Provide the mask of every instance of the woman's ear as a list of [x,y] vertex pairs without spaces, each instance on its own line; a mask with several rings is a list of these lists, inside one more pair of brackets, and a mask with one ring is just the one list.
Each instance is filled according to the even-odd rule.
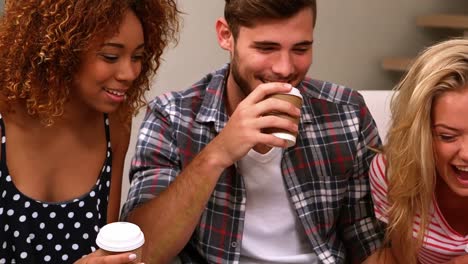
[[231,31],[227,22],[224,18],[219,18],[216,22],[216,27],[217,39],[220,46],[222,48],[226,50],[232,52],[233,50],[234,44],[233,36]]

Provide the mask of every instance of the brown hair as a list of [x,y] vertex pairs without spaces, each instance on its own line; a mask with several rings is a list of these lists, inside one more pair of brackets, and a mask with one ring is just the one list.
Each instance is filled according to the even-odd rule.
[[0,104],[2,111],[9,110],[14,102],[24,104],[29,114],[39,116],[46,124],[52,124],[54,118],[61,116],[73,82],[73,77],[81,63],[80,57],[90,46],[93,40],[112,37],[117,31],[126,11],[131,8],[142,23],[145,44],[141,72],[128,91],[126,100],[118,109],[122,121],[129,121],[138,108],[144,104],[144,92],[149,89],[151,76],[155,74],[160,65],[160,57],[165,47],[172,41],[177,41],[179,11],[176,6],[176,0],[24,0],[22,1],[7,1],[5,11],[0,23],[0,72]]
[[256,21],[264,19],[275,19],[288,18],[299,12],[301,10],[305,8],[311,8],[313,15],[313,25],[315,26],[317,10],[316,0],[225,0],[224,16],[235,39],[237,38],[240,26],[248,27],[252,27]]

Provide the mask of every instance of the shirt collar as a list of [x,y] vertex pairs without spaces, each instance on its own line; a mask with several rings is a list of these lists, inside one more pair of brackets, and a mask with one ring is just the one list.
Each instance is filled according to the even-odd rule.
[[214,72],[206,85],[206,91],[203,100],[201,108],[197,116],[196,121],[203,123],[212,122],[214,123],[216,132],[219,133],[225,126],[228,120],[228,116],[226,110],[225,96],[227,79],[228,77],[230,64],[228,62],[220,69]]

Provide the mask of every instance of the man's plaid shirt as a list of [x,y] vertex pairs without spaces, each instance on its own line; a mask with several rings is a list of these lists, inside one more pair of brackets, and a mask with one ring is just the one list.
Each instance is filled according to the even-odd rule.
[[[310,241],[311,247],[322,263],[345,263],[351,260],[362,260],[380,246],[383,234],[374,216],[369,186],[368,173],[369,164],[374,154],[368,147],[379,147],[380,141],[375,123],[367,108],[361,95],[351,89],[334,84],[306,78],[298,87],[304,98],[296,146],[284,150],[281,166],[285,184],[291,201]],[[135,155],[130,170],[131,185],[127,201],[122,211],[123,220],[132,208],[157,196],[169,186],[186,166],[225,126],[228,119],[224,100],[225,86],[229,65],[206,76],[188,90],[161,95],[151,102],[139,132]],[[246,199],[243,179],[234,165],[223,172],[192,236],[191,240],[179,256],[184,263],[239,263],[244,222]]]

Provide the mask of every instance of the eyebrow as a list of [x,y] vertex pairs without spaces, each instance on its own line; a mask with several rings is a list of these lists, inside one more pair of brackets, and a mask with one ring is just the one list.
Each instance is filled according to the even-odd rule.
[[[259,46],[267,46],[280,45],[279,43],[270,41],[254,41],[253,44]],[[299,43],[295,43],[294,46],[299,46],[312,45],[313,43],[313,41],[306,41],[308,40],[300,42]]]
[[[107,43],[103,43],[101,47],[109,46],[123,49],[124,48],[126,47],[122,44],[118,43],[109,42]],[[143,43],[139,45],[138,45],[135,50],[136,50],[140,49],[144,47],[144,43]]]
[[315,42],[313,40],[311,41],[303,41],[296,44],[294,45],[297,46],[311,45]]
[[435,124],[434,123],[433,128],[443,128],[449,130],[454,131],[456,132],[460,130],[452,127],[450,127],[444,124]]

